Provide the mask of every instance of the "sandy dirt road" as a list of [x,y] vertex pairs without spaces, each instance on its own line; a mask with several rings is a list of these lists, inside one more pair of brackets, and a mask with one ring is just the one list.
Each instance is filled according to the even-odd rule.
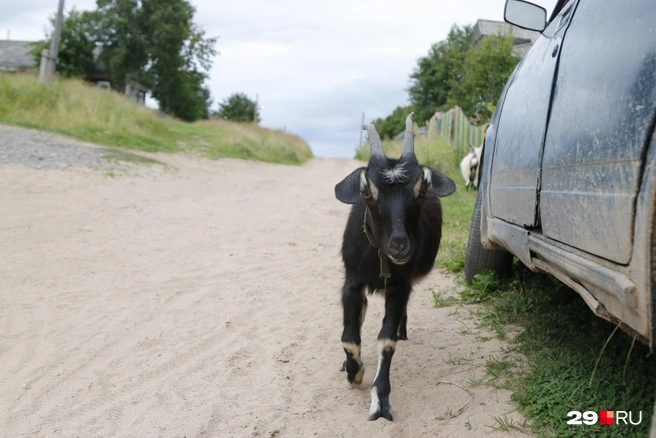
[[[326,436],[388,436],[392,437],[509,435],[492,429],[492,415],[521,418],[508,402],[509,393],[482,386],[471,389],[467,379],[483,376],[483,362],[504,347],[499,340],[483,342],[467,307],[433,308],[431,290],[445,291],[454,287],[453,279],[436,270],[415,289],[409,307],[409,341],[399,343],[392,367],[392,399],[395,421],[368,422],[369,391],[376,365],[376,336],[382,317],[383,300],[372,297],[363,334],[363,359],[367,369],[361,389],[347,390],[345,376],[338,371],[342,361],[340,287],[343,276],[338,247],[349,208],[333,198],[333,185],[360,164],[352,160],[314,159],[299,168],[227,159],[211,161],[181,155],[160,156],[170,167],[111,177],[103,171],[73,166],[65,170],[29,168],[6,163],[0,169],[0,436],[129,437]],[[439,417],[464,405],[470,395],[456,386],[438,383],[444,379],[470,388],[475,397],[459,417],[444,420]]]

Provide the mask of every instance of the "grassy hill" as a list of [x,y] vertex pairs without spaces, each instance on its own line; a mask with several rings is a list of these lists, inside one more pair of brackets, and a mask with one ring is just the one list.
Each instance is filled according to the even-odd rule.
[[230,157],[298,165],[312,157],[311,149],[300,137],[277,130],[263,128],[249,124],[240,124],[219,120],[212,120],[187,123],[171,118],[158,116],[155,111],[134,103],[124,96],[114,92],[101,90],[80,80],[59,79],[49,86],[40,85],[35,76],[0,74],[0,123],[55,132],[98,144],[108,145],[153,152],[168,152],[187,151],[196,152],[209,158]]

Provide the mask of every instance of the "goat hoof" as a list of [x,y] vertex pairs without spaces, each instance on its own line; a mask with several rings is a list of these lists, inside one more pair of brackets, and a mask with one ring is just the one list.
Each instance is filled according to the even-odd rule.
[[348,375],[348,372],[347,375],[347,380],[350,385],[350,388],[353,389],[355,388],[362,383],[365,370],[364,364],[363,366],[362,364],[360,368],[358,371],[355,375]]
[[397,336],[398,340],[402,340],[404,341],[408,340],[407,334],[403,333],[402,333]]
[[375,387],[373,387],[371,393],[372,398],[370,410],[370,414],[368,418],[369,421],[374,421],[382,417],[389,421],[393,421],[391,404],[389,399],[389,395],[385,396],[379,397]]
[[371,413],[370,414],[368,418],[369,421],[375,421],[382,417],[389,421],[393,421],[393,417],[391,411],[391,407],[388,403],[384,408],[380,406],[378,408],[375,412]]
[[360,369],[356,375],[353,381],[354,384],[358,385],[362,383],[365,370],[365,368],[363,364]]
[[345,360],[342,365],[341,370],[340,368],[339,372],[345,372],[346,370],[346,360]]

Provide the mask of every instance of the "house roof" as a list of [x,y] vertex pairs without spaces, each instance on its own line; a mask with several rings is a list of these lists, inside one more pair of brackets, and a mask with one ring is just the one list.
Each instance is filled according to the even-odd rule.
[[0,40],[0,71],[14,71],[37,67],[36,66],[34,58],[30,53],[33,48],[33,42],[27,41]]
[[514,40],[513,45],[517,45],[529,43],[531,44],[535,42],[540,35],[540,32],[523,29],[508,23],[499,21],[479,19],[474,27],[472,38],[472,46],[475,46],[484,36],[497,35],[501,36],[511,34],[514,36]]

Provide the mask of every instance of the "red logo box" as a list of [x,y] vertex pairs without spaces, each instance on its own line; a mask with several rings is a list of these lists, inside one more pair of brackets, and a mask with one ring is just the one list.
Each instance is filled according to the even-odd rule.
[[600,411],[600,415],[599,416],[601,425],[613,425],[614,423],[614,411]]

